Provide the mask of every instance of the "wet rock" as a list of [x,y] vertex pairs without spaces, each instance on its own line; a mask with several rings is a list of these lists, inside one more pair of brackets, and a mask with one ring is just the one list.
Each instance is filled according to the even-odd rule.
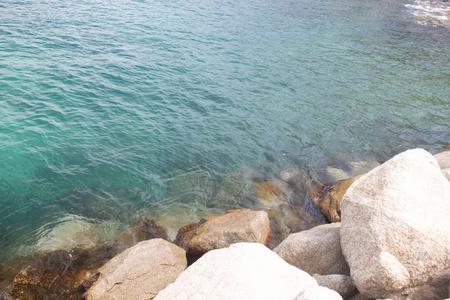
[[172,299],[182,300],[187,299],[218,299],[222,300],[235,299],[246,299],[253,300],[276,299],[280,300],[295,299],[311,288],[317,287],[316,281],[306,273],[288,264],[266,247],[257,243],[238,243],[227,248],[210,251],[202,257],[179,276],[175,282],[159,293],[155,299],[161,300]]
[[119,250],[122,251],[128,248],[133,246],[142,241],[151,239],[160,238],[167,240],[169,239],[167,232],[164,228],[158,225],[150,216],[146,218],[142,219],[134,226],[130,229],[122,233],[116,240],[118,244]]
[[350,276],[344,275],[339,274],[325,275],[314,274],[313,276],[316,280],[319,285],[323,286],[335,291],[341,295],[345,299],[353,295],[357,292],[356,286],[354,285],[352,280]]
[[266,245],[268,244],[271,232],[270,229],[270,223],[267,212],[259,211],[252,211],[248,209],[226,211],[226,214],[218,216],[211,216],[204,218],[197,224],[191,224],[181,228],[174,243],[186,250],[189,255],[196,256],[200,256],[211,250],[228,247],[232,244],[240,242],[254,242]]
[[423,284],[439,276],[442,271],[450,267],[450,186],[450,182],[442,175],[438,164],[431,154],[422,149],[414,149],[401,153],[379,167],[368,173],[351,185],[342,200],[342,213],[341,242],[342,250],[351,270],[351,276],[361,294],[367,297],[378,298],[386,298]]
[[302,232],[292,234],[277,247],[273,251],[290,264],[310,274],[319,274],[321,275],[336,274],[350,275],[350,271],[341,251],[340,244],[340,223],[322,225]]
[[286,193],[286,190],[282,183],[274,180],[261,183],[254,183],[255,194],[258,198],[261,203],[266,207],[270,207],[277,206],[284,203],[288,202],[288,197]]
[[349,174],[342,170],[341,169],[329,166],[327,166],[325,171],[326,171],[327,176],[331,178],[335,181],[339,181],[347,179],[351,177]]
[[364,174],[377,167],[381,164],[375,161],[350,161],[335,160],[331,165],[326,167],[324,176],[323,180],[332,182],[344,180]]
[[268,245],[267,245],[269,249],[273,249],[279,245],[290,233],[290,229],[285,225],[284,220],[284,215],[279,209],[275,208],[276,209],[266,209],[269,216],[271,234],[270,239]]
[[272,249],[279,245],[283,240],[287,238],[289,234],[307,230],[325,223],[327,222],[322,216],[316,217],[303,207],[290,204],[282,204],[278,207],[274,207],[267,210],[269,216],[271,228],[271,235],[268,247]]
[[25,300],[44,299],[81,299],[82,295],[86,290],[82,283],[96,272],[97,268],[114,256],[117,252],[114,246],[105,245],[97,248],[88,250],[84,249],[76,249],[69,251],[57,251],[41,253],[36,253],[32,256],[15,258],[1,266],[0,270],[5,279],[10,283],[4,290],[0,299],[21,299]]
[[315,204],[316,203],[323,215],[331,222],[340,222],[341,218],[341,200],[344,195],[353,182],[360,178],[363,175],[360,175],[349,179],[343,180],[337,182],[320,185],[311,191],[311,197]]
[[299,189],[300,191],[305,192],[311,190],[311,189],[314,185],[313,181],[310,175],[306,172],[296,167],[292,166],[290,166],[280,172],[280,179],[289,184]]
[[158,293],[161,290],[171,283],[185,270],[187,265],[185,251],[179,247],[162,239],[154,239],[141,242],[116,256],[98,270],[99,275],[98,279],[86,293],[87,300],[114,299],[153,299]]
[[284,216],[283,221],[286,226],[290,229],[290,233],[294,233],[302,231],[307,230],[320,225],[326,223],[325,219],[315,216],[309,211],[302,207],[289,204],[281,204],[279,207],[280,211],[282,212]]

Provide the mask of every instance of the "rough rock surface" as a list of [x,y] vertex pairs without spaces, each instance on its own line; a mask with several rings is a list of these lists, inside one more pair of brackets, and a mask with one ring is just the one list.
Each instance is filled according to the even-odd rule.
[[320,185],[313,189],[310,194],[312,199],[318,206],[323,215],[331,222],[341,222],[341,200],[344,195],[353,182],[363,175],[360,175],[355,177],[343,180],[336,182]]
[[345,299],[351,296],[357,292],[356,286],[354,285],[352,280],[350,276],[344,275],[339,274],[325,275],[314,274],[313,276],[316,280],[319,285],[323,286],[335,291],[341,295]]
[[350,271],[342,253],[340,245],[340,223],[333,223],[319,226],[306,231],[292,234],[273,250],[281,257],[290,264],[312,275],[316,273],[321,275],[338,274],[349,275]]
[[267,245],[271,234],[269,218],[267,212],[261,211],[252,211],[248,209],[241,209],[239,210],[229,210],[226,214],[218,216],[211,216],[204,218],[197,224],[190,224],[180,229],[176,239],[175,243],[186,250],[191,255],[202,255],[207,252],[214,249],[225,248],[235,243],[242,242],[253,242]]
[[342,213],[341,242],[342,250],[351,270],[351,276],[361,294],[370,298],[386,298],[394,294],[402,293],[413,287],[420,285],[440,275],[443,270],[450,267],[450,184],[441,173],[437,161],[424,149],[414,149],[401,153],[379,167],[373,170],[352,184],[342,200]]
[[[176,281],[158,294],[155,300],[170,300],[175,299],[180,300],[209,299],[207,300],[250,299],[261,300],[268,299],[291,300],[295,299],[309,289],[317,287],[316,281],[307,273],[288,264],[266,247],[257,243],[238,243],[227,248],[210,251],[202,257],[179,276]],[[339,297],[327,299],[342,299]]]
[[100,275],[98,279],[86,293],[87,300],[102,299],[153,299],[157,293],[171,283],[186,269],[187,265],[185,251],[179,247],[160,238],[141,242],[116,256],[103,266],[99,270]]
[[444,299],[450,296],[450,269],[447,269],[437,278],[423,285],[418,288],[412,293],[408,295],[407,300],[421,300],[425,299],[430,300],[439,300]]

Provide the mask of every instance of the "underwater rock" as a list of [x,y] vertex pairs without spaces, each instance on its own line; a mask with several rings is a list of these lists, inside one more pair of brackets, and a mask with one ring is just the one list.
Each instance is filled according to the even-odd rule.
[[316,217],[303,207],[285,203],[267,210],[269,215],[271,230],[271,235],[268,247],[272,249],[278,246],[281,242],[287,238],[289,234],[307,230],[325,223],[327,223],[323,216]]
[[191,224],[181,228],[174,243],[185,249],[188,255],[198,257],[211,250],[228,247],[232,244],[242,242],[253,242],[267,245],[271,234],[269,218],[267,212],[261,211],[252,211],[248,209],[242,209],[238,210],[228,210],[225,215],[215,216],[208,216],[196,224]]
[[0,271],[3,281],[8,281],[9,284],[0,295],[0,299],[11,299],[34,300],[48,299],[50,300],[69,299],[81,299],[83,294],[86,290],[83,284],[84,281],[96,273],[97,269],[117,253],[117,249],[112,245],[103,245],[96,248],[88,250],[84,249],[76,249],[68,251],[64,251],[60,250],[51,252],[38,253],[25,257],[18,257],[5,263],[0,267]]
[[169,239],[167,232],[164,228],[158,225],[150,216],[146,218],[142,219],[134,226],[130,229],[122,233],[116,240],[118,244],[119,251],[124,250],[133,246],[142,241],[151,239],[160,238],[167,240]]
[[336,182],[324,184],[318,186],[312,190],[310,195],[312,199],[317,205],[324,216],[331,222],[340,222],[341,218],[341,200],[347,190],[355,180],[359,179],[363,175],[361,175],[348,179],[347,179]]
[[108,221],[99,221],[92,219],[82,217],[77,215],[70,214],[61,218],[54,222],[43,225],[37,233],[38,239],[33,247],[36,252],[48,252],[60,250],[64,250],[68,251],[72,249],[91,249],[108,240],[113,240],[120,232],[125,230],[125,225],[118,222]]
[[269,207],[277,206],[281,204],[286,203],[288,199],[287,191],[281,182],[273,180],[261,183],[254,183],[254,192],[256,196],[257,196],[259,200],[266,208]]
[[294,166],[289,166],[289,167],[285,169],[280,172],[280,179],[304,192],[309,191],[314,185],[313,181],[310,175],[306,172]]
[[279,207],[284,216],[283,221],[286,226],[290,229],[290,233],[294,233],[310,229],[312,228],[326,223],[326,220],[322,217],[315,216],[309,211],[303,207],[297,206],[290,204],[281,204]]
[[325,167],[325,171],[320,181],[333,182],[347,179],[361,175],[366,173],[379,166],[380,163],[373,161],[353,161],[333,160],[330,165]]

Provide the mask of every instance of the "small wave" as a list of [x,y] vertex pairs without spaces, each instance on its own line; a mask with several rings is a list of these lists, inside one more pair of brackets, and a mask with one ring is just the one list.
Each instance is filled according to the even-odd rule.
[[445,26],[450,27],[449,12],[450,14],[450,6],[448,2],[432,0],[414,0],[414,4],[404,4],[408,9],[410,14],[416,18],[416,22],[422,25]]

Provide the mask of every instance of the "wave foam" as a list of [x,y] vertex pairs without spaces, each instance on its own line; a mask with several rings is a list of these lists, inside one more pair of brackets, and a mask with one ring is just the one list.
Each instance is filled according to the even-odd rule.
[[414,0],[414,4],[405,4],[405,7],[407,7],[411,15],[416,16],[418,24],[427,25],[436,25],[440,26],[445,25],[449,23],[449,18],[450,6],[448,2],[432,0]]

